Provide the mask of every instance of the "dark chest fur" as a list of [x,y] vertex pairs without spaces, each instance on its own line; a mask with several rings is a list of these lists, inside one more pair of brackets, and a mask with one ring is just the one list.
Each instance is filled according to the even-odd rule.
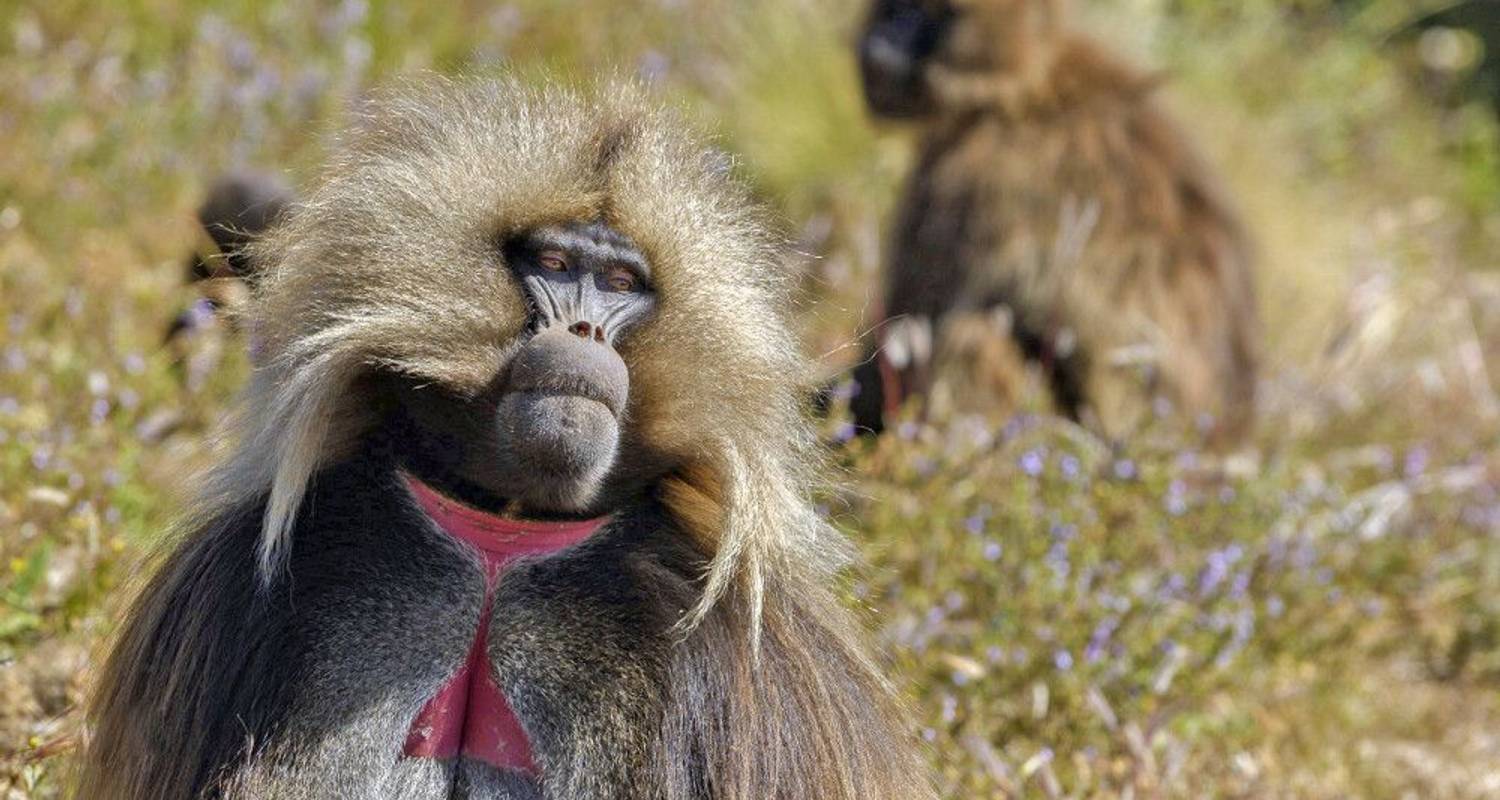
[[[182,548],[164,575],[184,613],[180,626],[218,619],[207,627],[228,632],[219,642],[187,639],[203,651],[186,657],[207,689],[187,702],[204,749],[202,783],[220,782],[233,797],[289,797],[518,798],[540,796],[541,787],[529,778],[497,773],[481,763],[416,761],[401,754],[413,717],[465,660],[483,611],[485,583],[477,556],[429,522],[409,500],[388,461],[369,457],[320,474],[298,520],[287,571],[268,592],[256,594],[251,586],[259,510],[249,510]],[[486,646],[493,674],[527,732],[549,796],[605,797],[589,787],[643,785],[660,726],[671,627],[695,595],[690,580],[699,564],[657,510],[645,504],[620,515],[585,542],[555,555],[516,562],[502,574],[493,598]],[[305,782],[309,771],[282,767],[324,761],[322,790],[281,785],[283,771]],[[574,768],[585,762],[612,764],[609,776]],[[195,588],[215,588],[191,599]]]

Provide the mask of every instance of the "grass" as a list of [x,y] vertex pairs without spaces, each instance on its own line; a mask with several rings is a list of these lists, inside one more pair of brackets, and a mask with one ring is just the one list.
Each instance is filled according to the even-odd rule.
[[[1432,102],[1397,29],[1402,3],[1123,1],[1085,4],[1087,23],[1171,75],[1170,99],[1224,170],[1260,240],[1269,358],[1263,431],[1252,450],[1226,461],[1163,425],[1114,450],[1059,421],[1031,414],[1003,424],[968,418],[926,420],[840,454],[848,480],[828,511],[861,544],[870,562],[848,588],[889,650],[892,670],[912,699],[945,796],[1484,797],[1500,794],[1500,426],[1494,383],[1500,361],[1500,278],[1489,258],[1500,230],[1495,116],[1480,106]],[[0,5],[0,269],[0,798],[54,798],[60,791],[89,668],[117,618],[122,591],[178,506],[245,369],[235,345],[205,334],[187,354],[161,348],[159,331],[194,295],[181,284],[183,255],[197,242],[191,211],[207,178],[249,163],[305,177],[357,92],[388,74],[417,69],[475,72],[512,68],[582,81],[599,69],[641,75],[735,155],[737,168],[780,213],[807,271],[806,340],[834,368],[848,360],[879,259],[881,225],[909,156],[903,135],[870,127],[860,106],[848,50],[856,10],[830,0],[663,2],[460,2],[425,8],[385,2],[192,3],[185,0]]]

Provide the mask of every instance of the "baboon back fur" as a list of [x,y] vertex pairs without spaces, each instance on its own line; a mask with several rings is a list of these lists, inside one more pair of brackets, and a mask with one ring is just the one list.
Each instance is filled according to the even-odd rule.
[[1055,399],[1067,410],[1091,414],[1108,434],[1124,435],[1141,422],[1157,392],[1173,402],[1178,413],[1213,416],[1215,436],[1232,440],[1246,432],[1254,405],[1259,333],[1249,238],[1216,179],[1180,126],[1159,105],[1157,76],[1141,71],[1064,26],[1055,0],[976,0],[954,21],[950,47],[935,54],[924,75],[933,106],[894,226],[888,263],[885,314],[939,317],[948,312],[1009,306],[1019,346],[1052,369]]

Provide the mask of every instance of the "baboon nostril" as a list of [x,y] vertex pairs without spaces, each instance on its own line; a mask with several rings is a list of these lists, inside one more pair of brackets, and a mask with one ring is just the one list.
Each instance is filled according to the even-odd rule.
[[604,331],[602,327],[596,326],[594,330],[594,338],[596,342],[604,343],[605,339]]
[[594,335],[596,330],[590,323],[583,321],[572,324],[568,329],[569,331],[580,338],[587,339]]

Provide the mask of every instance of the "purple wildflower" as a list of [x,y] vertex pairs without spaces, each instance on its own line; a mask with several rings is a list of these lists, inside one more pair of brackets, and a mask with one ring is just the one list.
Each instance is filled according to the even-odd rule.
[[851,423],[845,422],[838,425],[833,434],[833,437],[836,443],[845,443],[853,439],[856,434],[856,427]]
[[1273,619],[1280,618],[1285,611],[1285,602],[1277,595],[1272,595],[1265,600],[1266,614]]
[[1167,512],[1173,516],[1180,516],[1186,513],[1188,506],[1186,495],[1186,485],[1179,479],[1174,479],[1169,485],[1167,495],[1164,502]]
[[1044,559],[1046,563],[1052,570],[1059,581],[1066,579],[1070,573],[1071,568],[1067,551],[1067,546],[1065,542],[1057,542],[1050,547]]
[[1022,470],[1026,475],[1035,478],[1041,475],[1045,466],[1045,454],[1042,449],[1039,448],[1030,450],[1023,454],[1019,462]]
[[1119,624],[1119,618],[1111,616],[1103,620],[1097,625],[1092,633],[1084,654],[1086,662],[1095,663],[1101,659],[1108,644]]
[[670,59],[664,54],[659,51],[652,49],[641,55],[637,64],[637,75],[643,80],[649,83],[656,83],[663,79],[669,71],[671,66]]
[[1418,446],[1408,451],[1403,461],[1403,474],[1409,480],[1421,477],[1426,471],[1430,462],[1430,451],[1424,446]]

